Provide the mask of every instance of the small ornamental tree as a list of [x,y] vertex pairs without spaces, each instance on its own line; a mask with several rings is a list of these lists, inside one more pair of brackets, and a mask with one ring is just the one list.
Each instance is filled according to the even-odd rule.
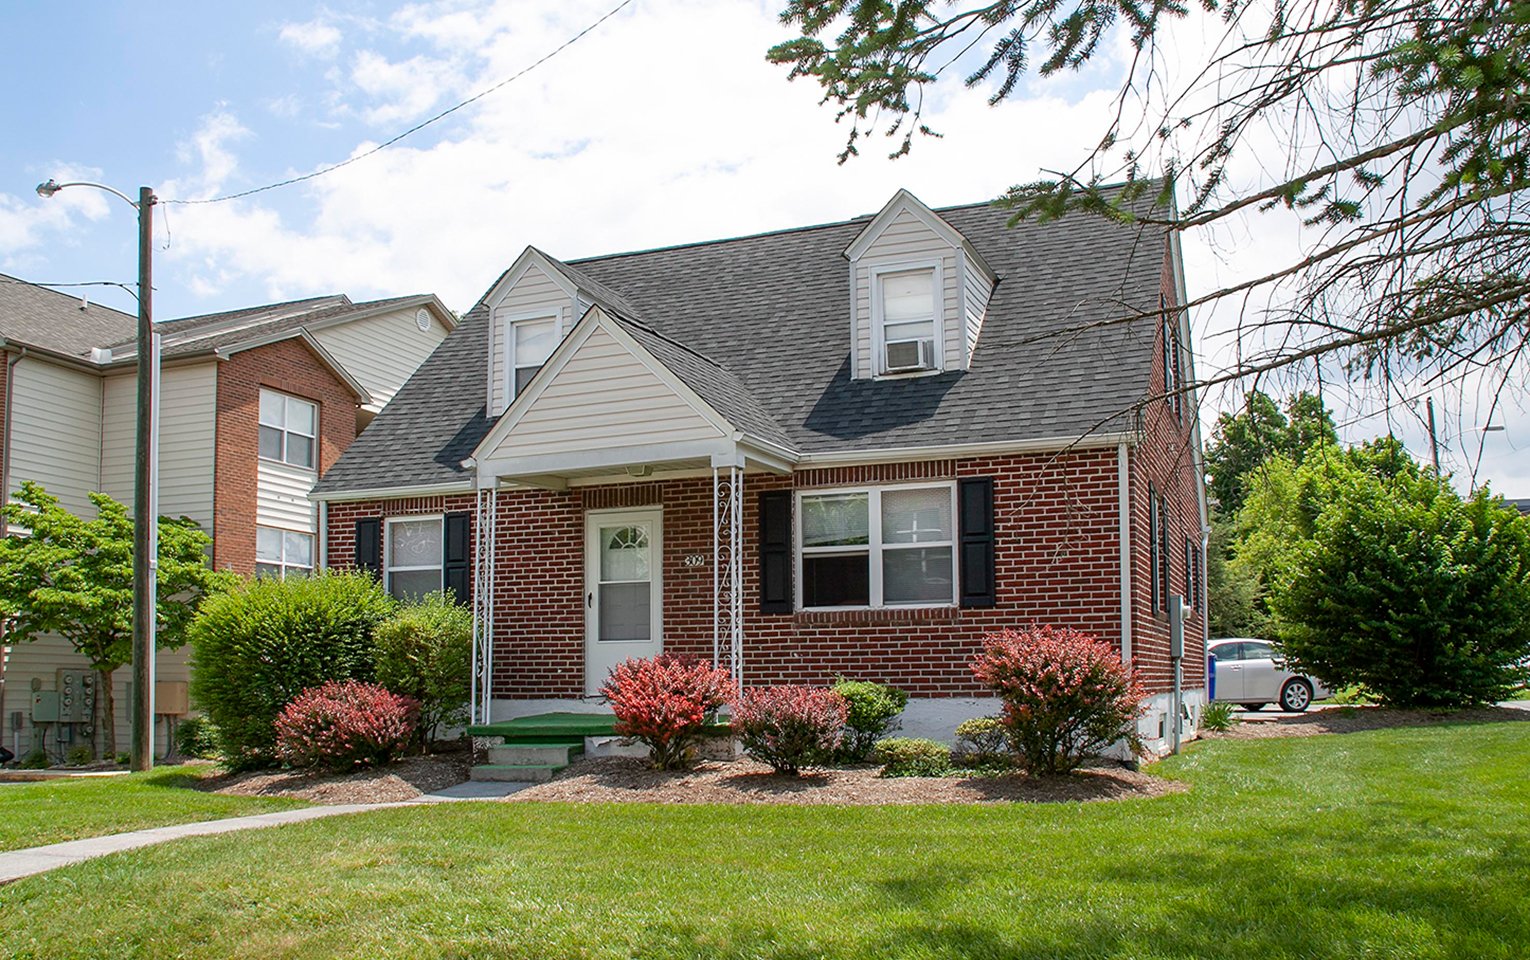
[[446,593],[432,593],[420,603],[405,606],[374,630],[376,653],[376,681],[393,692],[414,698],[421,707],[416,746],[424,748],[442,725],[461,725],[467,720],[471,683],[472,614]]
[[732,729],[748,755],[767,764],[778,773],[796,775],[802,767],[818,762],[829,756],[838,744],[849,714],[847,699],[835,690],[806,686],[784,685],[748,689],[732,701]]
[[1283,652],[1301,669],[1336,686],[1361,685],[1385,703],[1401,706],[1452,706],[1500,700],[1525,679],[1525,660],[1530,657],[1530,521],[1482,490],[1465,502],[1432,471],[1400,471],[1389,477],[1361,470],[1348,470],[1342,483],[1333,484],[1318,516],[1312,538],[1299,546],[1294,577],[1273,599]]
[[405,751],[413,739],[418,715],[418,703],[411,698],[395,694],[380,685],[355,681],[332,681],[302,692],[281,710],[274,722],[277,759],[294,767],[324,766],[339,771],[386,764]]
[[1073,628],[1039,625],[1020,630],[1006,629],[986,636],[983,649],[971,666],[976,677],[1004,702],[1000,718],[1021,767],[1031,775],[1066,773],[1118,741],[1123,741],[1135,752],[1142,750],[1136,727],[1145,693],[1132,669],[1123,663],[1112,646]]
[[614,667],[601,689],[616,717],[615,733],[635,739],[649,747],[652,765],[660,769],[682,769],[692,761],[695,745],[709,716],[730,699],[735,689],[729,672],[697,658],[663,654],[649,659],[629,659]]
[[[25,480],[11,501],[0,508],[8,534],[0,539],[0,618],[4,619],[7,643],[20,643],[48,633],[63,636],[98,674],[97,725],[102,752],[109,756],[115,751],[114,671],[132,659],[134,522],[124,505],[104,494],[90,493],[97,517],[88,521],[69,512],[39,484]],[[187,627],[204,598],[224,590],[233,580],[210,569],[206,552],[211,540],[192,519],[158,518],[156,647],[175,650],[187,641]]]

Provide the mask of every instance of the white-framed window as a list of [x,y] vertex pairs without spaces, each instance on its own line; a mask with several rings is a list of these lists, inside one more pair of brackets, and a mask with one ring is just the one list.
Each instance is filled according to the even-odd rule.
[[505,364],[508,394],[512,399],[520,394],[544,364],[562,340],[561,319],[557,313],[515,316],[508,318],[505,345]]
[[318,409],[317,404],[271,390],[262,388],[259,395],[259,456],[263,459],[271,460],[311,469],[315,466],[316,441],[318,422]]
[[268,576],[281,579],[291,576],[307,576],[312,573],[314,565],[314,534],[261,526],[257,526],[256,560],[255,571],[257,576]]
[[801,609],[945,606],[956,604],[955,511],[955,483],[806,491],[797,494],[796,520],[798,605]]
[[395,597],[408,600],[418,600],[426,595],[443,589],[444,528],[442,515],[431,516],[388,518],[385,527],[385,571],[387,590]]
[[872,285],[873,369],[880,375],[940,369],[942,365],[943,339],[943,286],[939,263],[932,262],[872,268],[871,276]]

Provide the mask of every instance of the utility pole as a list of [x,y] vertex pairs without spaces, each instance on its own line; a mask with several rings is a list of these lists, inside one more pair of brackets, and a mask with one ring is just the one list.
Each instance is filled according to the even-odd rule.
[[157,604],[157,505],[154,493],[155,374],[156,362],[152,324],[152,229],[153,207],[157,200],[149,186],[141,187],[137,207],[139,234],[137,352],[137,391],[134,514],[133,588],[134,592],[132,670],[133,676],[131,769],[145,772],[153,767],[154,739],[154,716],[155,640]]
[[1432,397],[1427,397],[1426,402],[1429,434],[1430,438],[1433,466],[1437,476],[1440,472],[1439,449],[1437,439],[1434,406]]

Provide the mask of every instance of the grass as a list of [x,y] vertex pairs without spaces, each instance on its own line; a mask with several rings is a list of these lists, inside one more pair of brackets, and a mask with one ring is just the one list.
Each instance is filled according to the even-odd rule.
[[186,789],[212,771],[208,766],[163,767],[143,774],[0,785],[0,852],[140,829],[307,806],[305,802],[276,798],[227,796]]
[[1043,806],[874,808],[458,804],[391,810],[219,838],[198,838],[91,862],[1,888],[0,957],[494,957],[945,958],[1521,958],[1530,933],[1530,724],[1501,723],[1383,731],[1302,739],[1226,741],[1198,745],[1155,769],[1192,784],[1190,792],[1148,800]]

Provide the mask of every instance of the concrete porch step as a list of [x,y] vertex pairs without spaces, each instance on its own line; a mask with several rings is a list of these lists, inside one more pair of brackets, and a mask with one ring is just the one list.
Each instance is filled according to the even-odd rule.
[[491,763],[475,765],[470,772],[470,780],[477,781],[518,782],[546,782],[566,764],[502,764]]
[[509,744],[501,746],[488,747],[488,763],[494,765],[549,765],[561,768],[569,763],[572,758],[585,753],[583,744],[564,744],[554,745]]

